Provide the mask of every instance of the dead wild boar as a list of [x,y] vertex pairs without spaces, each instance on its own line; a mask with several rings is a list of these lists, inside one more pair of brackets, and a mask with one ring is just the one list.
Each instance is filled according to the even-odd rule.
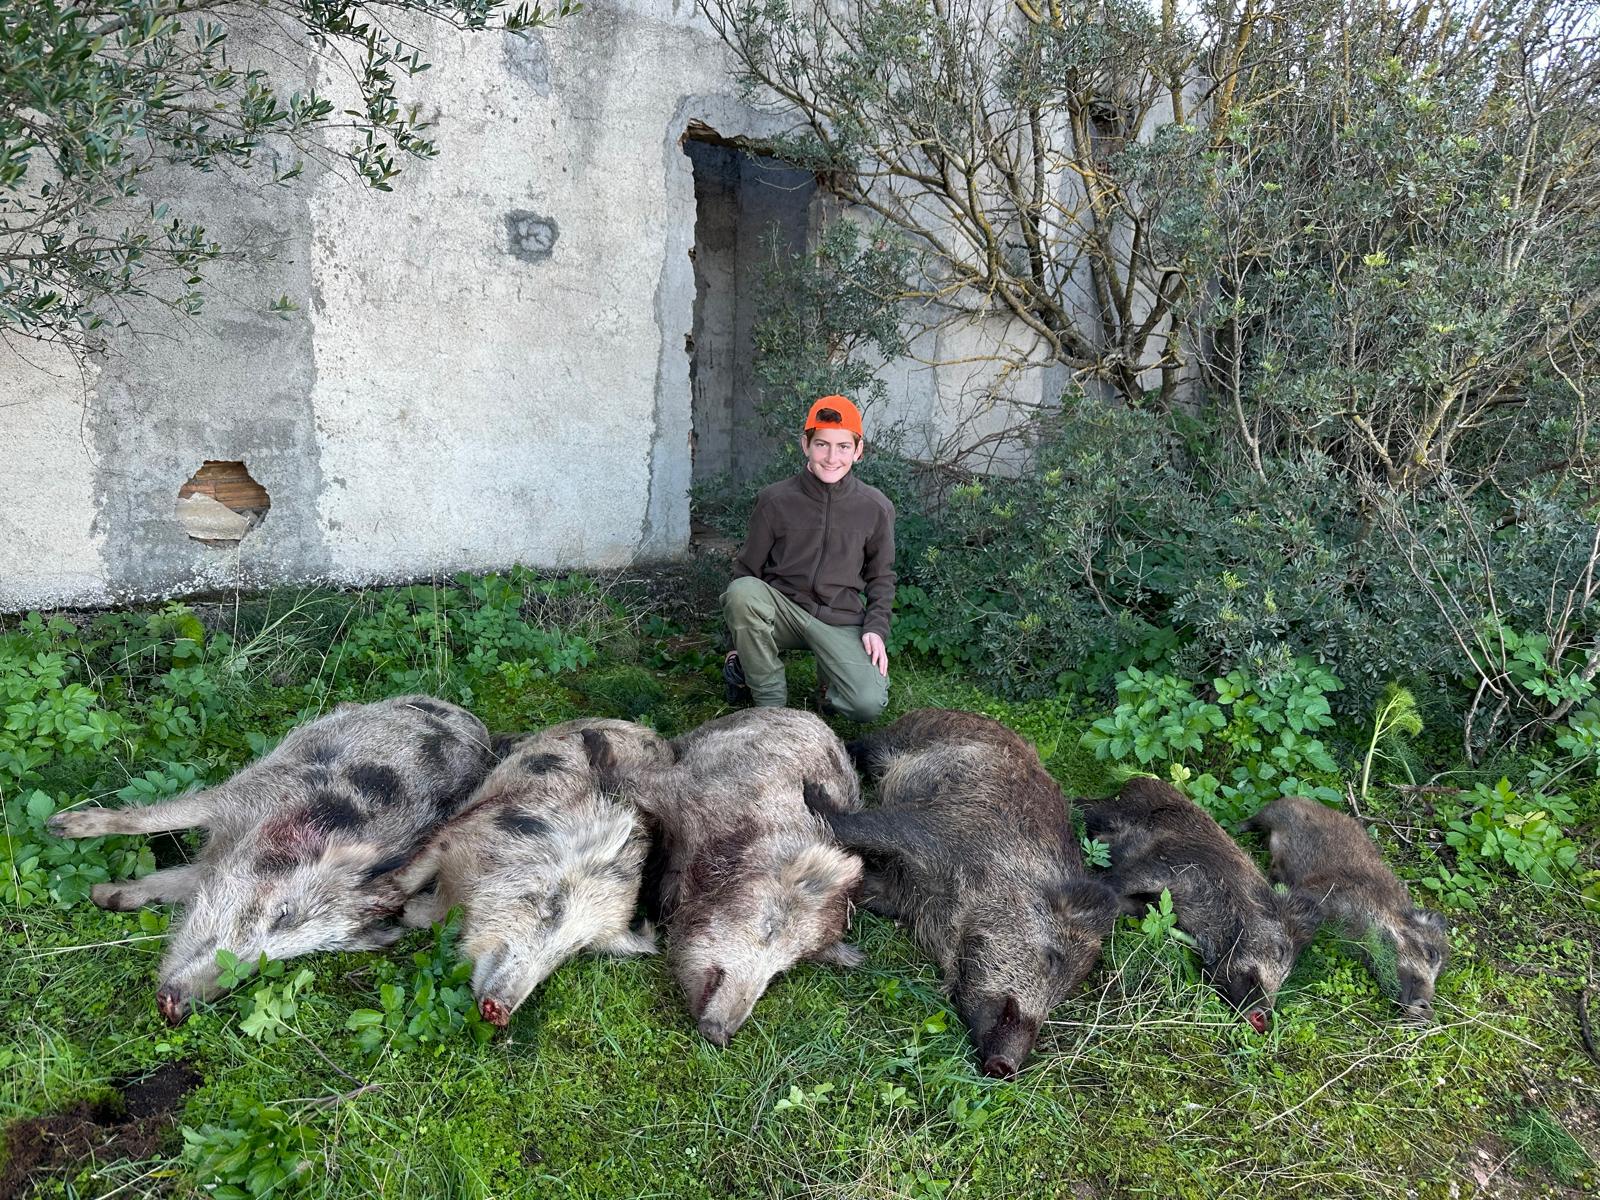
[[918,710],[850,745],[865,773],[877,779],[878,807],[857,813],[833,811],[812,799],[842,845],[863,855],[868,868],[861,901],[867,909],[908,924],[915,940],[938,964],[986,1075],[1010,1078],[1023,1066],[1049,1013],[1088,975],[1116,913],[1116,899],[1103,885],[1087,876],[1070,816],[1070,804],[1031,746],[997,721],[972,712]]
[[1258,1032],[1266,1032],[1274,999],[1315,925],[1307,904],[1276,892],[1252,861],[1212,817],[1168,783],[1146,777],[1132,778],[1118,795],[1086,809],[1086,831],[1109,846],[1112,863],[1110,881],[1128,915],[1140,915],[1167,890],[1171,896],[1178,926],[1195,940],[1206,977]]
[[406,924],[425,928],[459,904],[463,910],[459,951],[475,965],[471,983],[484,1019],[504,1028],[517,1008],[560,964],[585,949],[611,954],[651,954],[656,948],[652,930],[631,931],[648,843],[645,825],[629,802],[602,791],[600,776],[620,774],[617,757],[635,750],[654,761],[671,760],[667,743],[648,729],[618,721],[579,721],[523,738],[482,783],[463,811],[442,828],[400,875],[402,889],[415,893],[403,916]]
[[668,921],[669,952],[674,972],[703,1037],[722,1047],[743,1024],[772,979],[802,958],[843,966],[859,965],[861,952],[841,942],[861,875],[861,860],[835,846],[824,825],[807,810],[805,796],[811,794],[847,810],[859,807],[859,784],[842,743],[819,717],[790,709],[756,707],[708,722],[675,741],[676,764],[641,778],[634,795],[661,838],[665,869],[659,884],[660,909]]
[[1299,797],[1285,797],[1268,804],[1244,825],[1266,833],[1271,859],[1269,874],[1315,908],[1318,922],[1332,924],[1361,948],[1376,977],[1385,985],[1411,1020],[1431,1019],[1436,981],[1449,956],[1448,926],[1444,916],[1413,904],[1407,890],[1383,860],[1375,844],[1357,820],[1314,801]]
[[218,786],[146,807],[73,810],[51,818],[50,832],[72,838],[203,828],[208,836],[195,861],[144,877],[95,887],[91,896],[101,907],[125,911],[156,903],[181,903],[185,911],[172,925],[160,974],[157,1006],[170,1023],[182,1022],[194,1002],[219,995],[217,952],[226,948],[248,963],[260,958],[284,959],[317,950],[381,948],[405,932],[393,922],[407,899],[392,877],[434,830],[466,802],[491,765],[488,730],[474,716],[456,706],[418,694],[365,705],[346,705],[292,730],[274,750]]

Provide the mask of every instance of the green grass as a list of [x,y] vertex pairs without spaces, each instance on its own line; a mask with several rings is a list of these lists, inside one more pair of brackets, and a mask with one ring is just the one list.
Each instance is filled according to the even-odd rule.
[[[860,914],[854,935],[870,958],[854,973],[803,964],[773,986],[728,1050],[699,1039],[662,959],[571,962],[550,980],[498,1038],[366,1056],[344,1024],[351,1010],[378,1006],[378,954],[326,954],[301,960],[314,974],[287,1037],[266,1045],[242,1033],[240,996],[211,1005],[175,1031],[160,1023],[153,1001],[160,921],[47,902],[0,910],[0,1120],[44,1115],[171,1061],[189,1064],[205,1079],[181,1113],[186,1129],[255,1133],[256,1159],[282,1151],[295,1175],[266,1194],[349,1196],[991,1197],[1448,1196],[1475,1194],[1489,1163],[1489,1187],[1519,1194],[1593,1195],[1598,1071],[1578,1041],[1572,1004],[1594,968],[1595,925],[1572,893],[1506,882],[1476,914],[1460,914],[1453,962],[1441,981],[1434,1026],[1407,1027],[1347,948],[1324,936],[1301,957],[1267,1037],[1256,1036],[1199,983],[1177,943],[1152,944],[1135,928],[1119,928],[1083,992],[1055,1012],[1028,1070],[1012,1083],[981,1078],[933,969],[892,924]],[[309,705],[392,690],[393,675],[420,669],[431,689],[469,702],[496,729],[528,728],[581,713],[634,717],[674,734],[723,710],[710,633],[651,621],[645,597],[581,593],[557,618],[593,642],[590,664],[528,678],[463,667],[464,647],[406,643],[391,620],[377,653],[356,654],[346,642],[353,623],[382,607],[373,597],[301,596],[293,620],[271,627],[281,598],[241,610],[241,630],[272,628],[271,639],[190,742],[157,749],[130,734],[97,754],[65,755],[28,787],[101,797],[176,755],[223,776],[253,755],[248,734],[276,737]],[[1104,795],[1115,782],[1077,739],[1098,712],[1090,700],[1008,704],[954,676],[900,662],[894,671],[894,712],[932,703],[990,711],[1034,740],[1070,795]],[[36,1185],[41,1196],[184,1195],[205,1187],[174,1131],[167,1156],[141,1163],[90,1163]],[[159,648],[131,668],[108,647],[83,649],[82,670],[111,708],[137,720],[173,665]],[[304,1146],[278,1146],[254,1102],[309,1130]],[[408,974],[407,953],[430,947],[432,934],[415,934],[386,956]],[[790,695],[810,696],[810,666],[795,661]],[[1389,843],[1402,870],[1422,869],[1415,847]],[[223,660],[210,639],[202,660],[213,675]],[[56,641],[94,642],[92,629]]]

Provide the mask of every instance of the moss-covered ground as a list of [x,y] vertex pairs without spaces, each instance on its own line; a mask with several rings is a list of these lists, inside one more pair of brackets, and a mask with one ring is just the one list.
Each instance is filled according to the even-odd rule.
[[[1571,890],[1505,880],[1475,913],[1455,913],[1454,950],[1431,1027],[1408,1026],[1347,949],[1325,936],[1302,956],[1266,1036],[1255,1035],[1194,978],[1181,946],[1120,927],[1083,992],[1056,1011],[1026,1072],[1009,1083],[981,1077],[935,973],[894,925],[858,914],[855,932],[869,965],[849,973],[804,964],[776,983],[726,1051],[699,1038],[661,960],[576,960],[558,972],[499,1036],[480,1042],[469,1027],[364,1053],[346,1023],[353,1009],[378,1009],[380,984],[422,972],[435,935],[414,934],[390,953],[313,955],[168,1029],[152,1002],[164,915],[101,913],[86,900],[25,891],[30,864],[13,856],[0,929],[0,1119],[14,1124],[116,1096],[117,1088],[176,1062],[199,1074],[153,1155],[127,1162],[112,1135],[0,1185],[38,1196],[257,1195],[753,1197],[1092,1197],[1592,1195],[1600,1188],[1600,1068],[1582,1044],[1577,1009],[1597,973],[1596,927]],[[25,799],[123,804],[114,793],[148,770],[171,779],[175,761],[222,778],[317,705],[420,688],[469,703],[494,729],[525,729],[583,713],[645,719],[670,735],[724,711],[713,632],[673,612],[672,587],[540,589],[522,580],[516,603],[464,590],[449,627],[418,591],[293,597],[0,627],[15,652],[64,654],[73,678],[124,726],[56,749],[1,778],[11,847],[27,840]],[[1116,783],[1077,740],[1099,710],[1091,698],[1009,705],[960,677],[897,660],[889,714],[928,704],[985,709],[1034,739],[1071,796],[1105,795]],[[252,1035],[243,1019],[257,988],[282,990],[302,966],[313,974],[271,1036]],[[1592,867],[1597,793],[1589,787],[1576,834]],[[1402,873],[1421,871],[1414,846],[1386,833],[1385,848]],[[180,699],[194,726],[155,738],[145,724],[170,719]],[[528,641],[527,628],[564,631],[593,650]],[[790,696],[810,696],[808,666],[796,660]],[[1401,813],[1401,796],[1378,789],[1375,812]],[[181,837],[152,845],[163,862],[185,851]]]

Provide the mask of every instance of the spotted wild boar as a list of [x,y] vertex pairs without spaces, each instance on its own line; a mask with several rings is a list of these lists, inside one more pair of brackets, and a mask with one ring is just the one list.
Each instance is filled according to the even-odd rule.
[[138,879],[96,886],[91,897],[102,907],[126,911],[157,903],[181,903],[184,911],[172,924],[160,972],[157,1006],[168,1022],[181,1023],[193,1003],[219,995],[217,952],[226,948],[245,961],[289,958],[317,950],[378,948],[393,943],[404,931],[394,920],[407,900],[392,877],[440,824],[456,812],[482,780],[492,762],[487,728],[463,708],[415,694],[366,705],[346,705],[293,729],[274,750],[218,786],[146,807],[76,809],[54,816],[50,832],[70,838],[161,832],[201,827],[207,836],[196,860]]

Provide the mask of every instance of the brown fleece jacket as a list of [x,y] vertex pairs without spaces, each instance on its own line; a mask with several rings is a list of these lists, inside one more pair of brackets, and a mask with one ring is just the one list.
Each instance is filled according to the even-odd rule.
[[[830,486],[803,469],[794,476],[764,488],[757,497],[746,539],[735,561],[734,577],[758,577],[825,623],[837,626],[859,625],[887,639],[895,589],[894,556],[894,506],[880,491],[859,481],[852,472]],[[864,612],[860,596],[863,588],[868,595]]]

